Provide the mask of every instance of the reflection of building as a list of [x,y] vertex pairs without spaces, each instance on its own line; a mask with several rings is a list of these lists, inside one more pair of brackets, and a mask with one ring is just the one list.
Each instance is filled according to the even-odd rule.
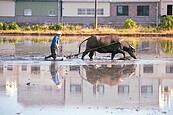
[[[50,65],[37,63],[29,63],[13,64],[4,62],[4,63],[0,65],[0,91],[6,91],[9,95],[13,96],[12,93],[17,91],[17,101],[25,106],[42,105],[73,106],[82,106],[113,107],[128,107],[133,108],[144,107],[155,108],[164,107],[169,102],[170,98],[171,91],[173,88],[172,81],[173,83],[173,64],[168,63],[150,64],[140,64],[135,66],[134,74],[126,74],[121,80],[124,82],[118,82],[117,84],[113,85],[106,84],[102,82],[96,82],[96,84],[92,84],[90,81],[89,83],[87,77],[88,73],[87,72],[88,70],[81,65],[55,65],[62,68],[60,74],[62,81],[63,85],[61,89],[57,89],[56,85],[53,82],[49,70]],[[121,67],[125,68],[129,64],[95,64],[90,65],[96,68],[93,72],[99,72],[98,69],[103,68],[103,70],[107,70],[105,68],[117,67],[121,68]],[[125,74],[122,72],[127,72],[128,70],[117,70],[115,73],[111,74],[106,73],[105,76],[112,75],[117,75],[119,72],[121,76]],[[104,77],[104,72],[103,76],[100,77]]]
[[139,41],[136,48],[137,50],[138,57],[142,59],[152,59],[150,58],[154,59],[152,58],[157,59],[164,59],[168,60],[167,59],[172,57],[172,55],[168,55],[168,52],[172,52],[172,48],[168,48],[172,46],[172,41],[170,40],[161,40],[157,42],[155,41],[147,40],[145,41]]
[[[19,83],[21,86],[22,87],[18,88],[18,100],[21,104],[22,103],[27,106],[32,105],[45,105],[49,103],[51,103],[51,105],[63,105],[64,103],[64,101],[63,90],[57,91],[56,87],[52,80],[49,70],[49,65],[47,66],[43,66],[39,64],[28,65],[26,64],[21,64],[23,65],[19,65],[20,75],[22,75],[23,76],[19,77]],[[29,83],[29,86],[26,87],[26,84]]]
[[[80,104],[80,106],[83,105],[89,105],[106,106],[128,107],[130,102],[131,107],[150,107],[159,108],[161,102],[160,98],[164,98],[159,96],[165,92],[161,91],[160,87],[163,85],[162,83],[166,76],[173,74],[173,72],[169,73],[165,72],[168,71],[172,71],[171,67],[173,66],[173,65],[167,64],[160,65],[158,64],[143,64],[137,66],[135,73],[133,76],[124,78],[124,81],[115,86],[111,86],[103,84],[92,85],[91,83],[86,82],[86,80],[80,78],[82,77],[80,76],[72,73],[80,73],[84,78],[86,76],[85,69],[84,69],[79,66],[74,66],[66,67],[66,73],[71,74],[69,75],[71,76],[66,78],[66,84],[68,84],[67,89],[64,91],[67,91],[66,100],[66,104],[76,105]],[[168,87],[173,88],[173,87],[169,85]],[[169,65],[169,70],[168,68]],[[67,95],[69,94],[70,96]]]
[[10,55],[8,54],[13,55],[15,54],[15,45],[12,43],[8,43],[10,44],[0,44],[0,51],[1,49],[0,55]]

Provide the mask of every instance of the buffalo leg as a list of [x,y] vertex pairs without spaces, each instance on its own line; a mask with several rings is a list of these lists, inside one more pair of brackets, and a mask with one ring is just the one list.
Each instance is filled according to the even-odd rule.
[[90,51],[89,55],[90,59],[93,59],[94,51]]
[[125,52],[123,50],[119,49],[118,48],[118,53],[122,53],[125,60],[126,56],[125,58]]
[[111,55],[111,59],[112,61],[116,53],[112,53]]
[[83,60],[85,56],[86,55],[90,52],[87,50],[86,49],[83,53],[81,60],[82,59]]

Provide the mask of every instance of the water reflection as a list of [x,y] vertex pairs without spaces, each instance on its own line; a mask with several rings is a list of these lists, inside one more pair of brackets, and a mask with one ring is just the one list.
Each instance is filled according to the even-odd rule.
[[[17,57],[22,55],[23,57],[28,56],[34,57],[37,56],[37,57],[41,56],[41,57],[49,54],[50,53],[49,48],[49,39],[52,37],[48,37],[28,38],[20,38],[16,44],[15,41],[17,38],[9,39],[2,37],[0,40],[1,41],[0,48],[1,50],[0,55],[5,55],[9,56],[13,55]],[[173,60],[173,41],[172,39],[156,38],[140,38],[140,40],[137,38],[133,38],[135,39],[126,40],[135,47],[137,51],[138,57],[138,59],[151,59],[151,60],[155,59],[168,60],[166,59]],[[75,37],[74,35],[71,39],[65,37],[62,39],[64,39],[61,43],[63,50],[64,55],[67,55],[74,54],[78,53],[78,47],[80,43],[80,39],[81,40],[87,37],[76,37],[78,40],[75,39]],[[110,54],[104,54],[96,53],[96,57],[110,56]],[[84,51],[85,47],[85,44],[83,44],[81,50],[82,51]],[[117,54],[115,58],[121,57],[121,54]],[[44,42],[35,43],[34,41],[40,41],[39,40]],[[47,40],[48,41],[43,41],[45,40],[43,39]]]
[[161,48],[162,51],[167,54],[172,54],[173,52],[173,41],[171,40],[165,40],[163,41],[159,41]]
[[58,89],[60,89],[62,85],[60,78],[59,72],[60,74],[60,68],[56,68],[55,61],[52,61],[50,67],[50,73],[52,77],[53,82],[54,82]]
[[[18,99],[16,105],[21,104],[25,107],[39,106],[37,105],[58,106],[74,106],[87,107],[85,106],[94,107],[109,107],[132,108],[152,108],[157,109],[166,107],[171,104],[173,87],[172,83],[173,81],[173,63],[151,64],[110,64],[80,65],[60,65],[56,62],[54,63],[46,64],[46,65],[37,63],[27,64],[24,63],[20,64],[12,64],[6,63],[0,64],[0,98],[7,96]],[[62,88],[58,90],[52,79],[50,66],[54,68],[61,68],[61,71],[59,72],[60,76],[59,76],[62,81]],[[26,83],[30,83],[29,85]]]
[[122,82],[124,78],[129,77],[133,74],[134,74],[136,67],[137,66],[133,64],[127,65],[108,65],[104,64],[106,65],[84,65],[83,68],[85,69],[86,73],[86,80],[92,84],[95,85],[103,84],[107,84],[111,86],[116,85],[121,82]]

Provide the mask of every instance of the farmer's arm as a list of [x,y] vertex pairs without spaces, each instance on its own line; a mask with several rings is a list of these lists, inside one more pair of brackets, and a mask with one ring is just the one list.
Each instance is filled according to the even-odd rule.
[[57,54],[60,47],[59,43],[59,39],[57,39],[55,43],[54,43],[57,49]]
[[57,49],[56,48],[57,52],[58,53],[59,48],[59,44],[57,44],[56,42],[54,43]]

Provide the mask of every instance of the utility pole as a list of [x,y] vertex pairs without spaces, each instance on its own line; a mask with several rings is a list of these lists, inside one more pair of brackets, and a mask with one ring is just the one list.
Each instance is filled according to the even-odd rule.
[[97,29],[98,17],[97,18],[98,10],[98,0],[95,0],[95,12],[94,25],[94,29]]
[[62,0],[60,0],[60,21],[62,25],[63,23],[63,4]]
[[57,0],[57,23],[60,23],[60,9],[59,6],[60,8],[59,0]]
[[64,24],[63,23],[63,4],[62,0],[58,0],[58,23]]

